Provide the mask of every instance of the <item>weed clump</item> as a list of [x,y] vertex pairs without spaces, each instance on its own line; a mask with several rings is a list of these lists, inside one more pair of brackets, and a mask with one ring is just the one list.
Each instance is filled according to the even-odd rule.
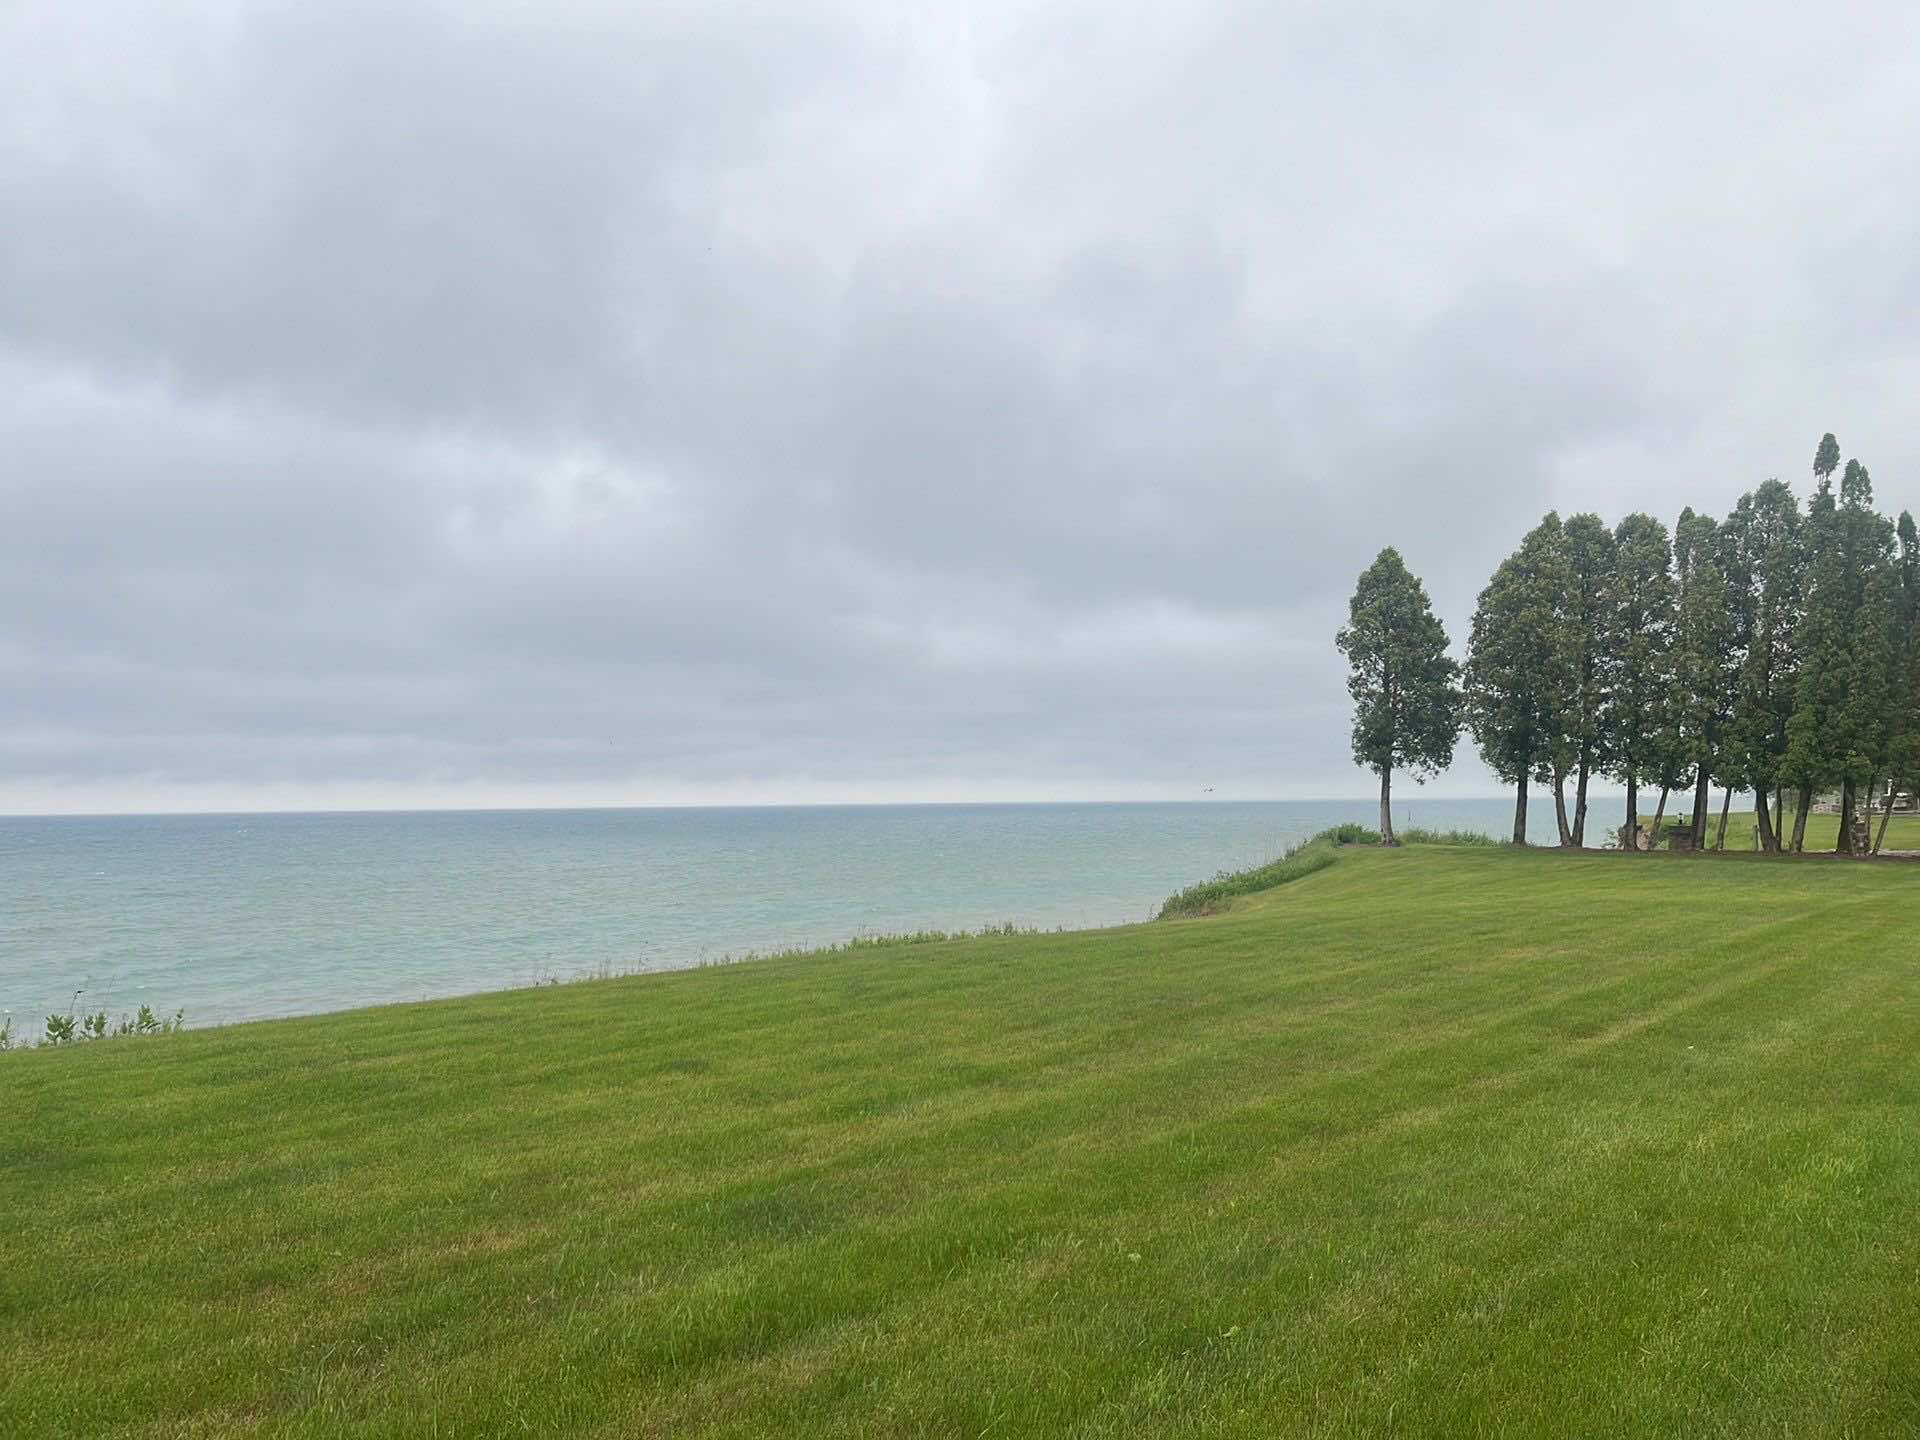
[[[176,1033],[184,1028],[184,1010],[177,1010],[172,1017],[158,1017],[150,1006],[142,1004],[135,1015],[124,1014],[112,1021],[105,1009],[83,1013],[73,1006],[63,1013],[49,1014],[46,1018],[44,1035],[38,1044],[50,1046],[59,1046],[127,1036],[152,1036]],[[33,1047],[34,1042],[16,1032],[9,1011],[0,1021],[0,1051]]]

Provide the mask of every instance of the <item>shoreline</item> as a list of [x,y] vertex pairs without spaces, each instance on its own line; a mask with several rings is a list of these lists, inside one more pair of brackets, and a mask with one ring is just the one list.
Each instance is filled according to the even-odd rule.
[[[616,979],[625,979],[739,965],[766,960],[824,957],[858,951],[980,938],[984,936],[1092,933],[1154,922],[1170,900],[1116,918],[1047,924],[1005,920],[974,926],[872,931],[859,928],[836,938],[677,955],[654,961],[590,961],[578,964],[530,963],[524,976],[482,976],[475,982],[405,994],[392,994],[266,1013],[220,1013],[196,1023],[192,1009],[163,996],[163,1015],[186,1009],[186,1028],[197,1031],[346,1014],[401,1005],[416,1005]],[[1887,850],[1875,855],[1853,856],[1822,849],[1782,854],[1761,852],[1733,843],[1751,836],[1730,830],[1728,848],[1693,851],[1651,850],[1636,852],[1642,858],[1718,858],[1909,863],[1920,860],[1920,850]],[[57,1008],[37,1014],[12,1006],[12,1049],[41,1048],[47,1044],[44,1026],[48,1015],[85,1014],[104,1007],[110,1024],[130,1012],[114,1000],[112,985],[80,987],[82,991],[97,990],[106,998],[65,1010]],[[1174,893],[1178,895],[1279,864],[1291,852],[1284,850],[1268,861],[1215,872],[1211,880],[1195,880]],[[1592,845],[1578,849],[1534,842],[1525,848],[1545,854],[1631,857],[1636,853]],[[151,983],[135,988],[135,993],[155,994]],[[811,807],[857,811],[874,807]],[[1895,813],[1895,823],[1917,817]],[[1120,806],[1161,802],[1113,802]],[[1308,837],[1296,847],[1322,837]]]

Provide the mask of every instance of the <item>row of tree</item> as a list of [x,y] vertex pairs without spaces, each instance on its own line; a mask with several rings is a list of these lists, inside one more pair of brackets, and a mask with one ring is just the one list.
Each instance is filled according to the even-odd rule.
[[1495,775],[1515,787],[1514,841],[1525,843],[1529,785],[1550,786],[1562,845],[1586,844],[1589,782],[1610,776],[1626,786],[1625,845],[1639,846],[1641,790],[1657,786],[1656,831],[1672,796],[1690,791],[1692,841],[1706,845],[1711,786],[1727,791],[1718,822],[1722,844],[1733,792],[1753,792],[1759,843],[1768,850],[1803,849],[1807,816],[1818,795],[1839,791],[1841,852],[1857,849],[1855,812],[1886,781],[1910,787],[1920,775],[1920,545],[1909,513],[1892,522],[1875,510],[1869,473],[1827,434],[1815,453],[1813,493],[1803,510],[1789,486],[1773,479],[1744,495],[1722,521],[1686,508],[1672,531],[1648,514],[1632,514],[1610,529],[1596,514],[1547,515],[1500,565],[1478,599],[1464,667],[1456,663],[1423,587],[1389,548],[1361,576],[1337,644],[1350,660],[1354,758],[1380,776],[1381,836],[1391,843],[1391,778],[1397,768],[1423,779],[1447,767],[1464,728]]

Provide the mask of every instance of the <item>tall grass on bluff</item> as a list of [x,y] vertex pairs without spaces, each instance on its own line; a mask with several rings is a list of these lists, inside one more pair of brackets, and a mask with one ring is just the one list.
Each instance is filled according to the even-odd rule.
[[[1379,832],[1359,823],[1347,822],[1327,828],[1287,848],[1280,858],[1267,864],[1238,871],[1222,871],[1211,879],[1187,887],[1164,901],[1157,918],[1208,915],[1221,909],[1231,897],[1265,891],[1298,879],[1334,864],[1336,847],[1350,845],[1379,845]],[[1508,843],[1474,830],[1437,830],[1415,827],[1400,831],[1395,838],[1403,845],[1498,846]]]
[[1511,844],[1511,842],[1479,831],[1459,829],[1437,830],[1420,827],[1412,827],[1396,832],[1396,839],[1403,845],[1434,845],[1496,847]]
[[[702,955],[684,968],[700,969],[769,960],[822,959],[873,950],[940,944],[959,941],[1065,933],[1069,927],[1061,925],[1050,931],[1009,921],[975,927],[950,930],[934,928],[898,932],[888,931],[862,933],[842,940]],[[662,972],[641,963],[625,964],[603,960],[564,975],[550,966],[534,969],[524,983],[508,987],[514,989],[542,989],[568,984],[633,978]]]
[[1278,860],[1236,872],[1222,871],[1209,880],[1192,884],[1169,897],[1162,905],[1157,918],[1191,917],[1215,913],[1233,897],[1272,889],[1323,869],[1335,862],[1335,847],[1344,844],[1378,844],[1378,833],[1356,824],[1342,824],[1322,831],[1287,848]]

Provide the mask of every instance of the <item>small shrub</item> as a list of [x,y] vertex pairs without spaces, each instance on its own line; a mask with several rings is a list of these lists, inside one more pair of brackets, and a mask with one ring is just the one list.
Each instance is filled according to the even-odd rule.
[[1308,843],[1323,841],[1336,845],[1379,845],[1381,836],[1378,831],[1356,822],[1344,822],[1319,832]]

